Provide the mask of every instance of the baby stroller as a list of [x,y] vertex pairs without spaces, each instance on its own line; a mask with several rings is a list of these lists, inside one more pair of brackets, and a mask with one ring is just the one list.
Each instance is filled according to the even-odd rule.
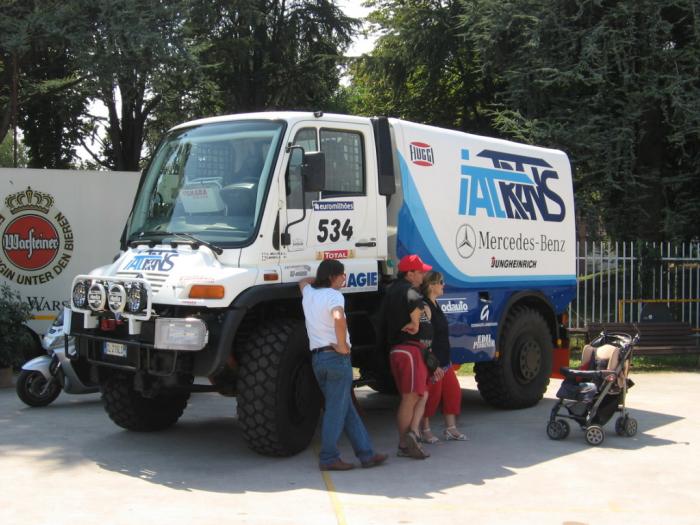
[[[628,389],[634,384],[627,376],[634,346],[638,341],[639,335],[632,336],[622,333],[602,333],[587,346],[582,353],[582,368],[588,369],[574,370],[563,367],[560,370],[564,378],[556,396],[559,400],[552,410],[546,429],[549,439],[562,440],[570,434],[570,426],[567,419],[571,419],[580,425],[587,443],[594,446],[600,445],[606,439],[603,427],[617,411],[621,413],[615,424],[615,430],[618,435],[631,437],[637,433],[637,421],[629,415],[625,407],[625,400]],[[561,408],[566,408],[566,414],[560,414]]]

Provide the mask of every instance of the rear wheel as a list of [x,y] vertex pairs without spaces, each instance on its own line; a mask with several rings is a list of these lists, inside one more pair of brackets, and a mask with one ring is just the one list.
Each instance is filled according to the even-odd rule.
[[547,425],[546,430],[548,437],[553,440],[559,440],[563,439],[562,433],[562,428],[558,421],[550,421]]
[[313,436],[318,422],[321,405],[321,393],[313,372],[305,327],[303,322],[287,320],[263,324],[246,343],[239,358],[240,366],[240,378],[238,400],[238,417],[246,440],[249,446],[258,453],[274,456],[290,456],[307,448]]
[[175,424],[183,413],[190,395],[190,391],[165,391],[153,397],[146,397],[134,389],[134,375],[117,371],[100,382],[100,387],[105,410],[114,423],[123,428],[134,431],[155,431],[165,429]]
[[61,386],[55,377],[48,381],[41,372],[34,370],[22,370],[18,377],[16,385],[16,391],[19,398],[27,405],[33,407],[40,407],[47,406],[57,398],[61,391]]
[[476,363],[475,368],[476,381],[482,397],[492,405],[502,408],[523,408],[532,406],[541,400],[547,387],[552,366],[552,338],[548,325],[540,313],[527,307],[517,307],[509,313],[503,327],[499,345],[501,356],[497,361]]

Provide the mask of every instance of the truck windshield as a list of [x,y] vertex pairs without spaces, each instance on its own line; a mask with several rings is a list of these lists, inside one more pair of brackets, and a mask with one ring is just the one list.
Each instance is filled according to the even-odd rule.
[[265,191],[284,126],[281,122],[235,121],[208,124],[177,130],[168,135],[157,150],[139,191],[128,229],[127,240],[163,240],[163,232],[193,234],[199,239],[219,246],[230,247],[246,243],[255,232],[265,199]]

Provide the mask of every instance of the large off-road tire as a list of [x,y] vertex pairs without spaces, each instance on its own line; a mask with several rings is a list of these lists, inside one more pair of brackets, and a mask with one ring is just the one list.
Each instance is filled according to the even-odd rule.
[[360,372],[361,377],[370,377],[371,381],[367,383],[370,388],[379,393],[393,395],[399,394],[394,378],[390,371],[386,370],[382,370],[380,371],[361,369]]
[[305,327],[303,322],[287,320],[262,324],[245,344],[239,356],[240,369],[238,403],[238,416],[244,436],[250,448],[259,453],[272,456],[289,456],[306,449],[313,437],[318,421],[321,405],[321,393],[313,372]]
[[483,398],[489,403],[500,408],[523,408],[532,406],[541,400],[549,382],[552,365],[552,338],[548,325],[540,313],[527,307],[517,307],[510,312],[505,321],[500,338],[500,358],[496,361],[475,364],[475,374],[478,388]]
[[190,391],[182,390],[164,392],[152,398],[144,396],[134,389],[134,378],[132,374],[117,372],[100,381],[100,387],[105,410],[114,423],[123,428],[134,431],[153,431],[162,430],[175,424],[181,416],[186,406],[190,395]]
[[47,380],[41,372],[34,370],[22,370],[18,377],[16,385],[16,391],[19,398],[27,405],[33,407],[43,407],[48,405],[56,399],[61,392],[61,385],[57,378],[53,378],[51,381]]

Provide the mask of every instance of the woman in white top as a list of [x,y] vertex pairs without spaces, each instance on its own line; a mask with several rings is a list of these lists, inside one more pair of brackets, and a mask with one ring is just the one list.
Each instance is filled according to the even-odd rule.
[[325,399],[321,433],[320,469],[338,471],[353,469],[354,464],[342,461],[337,445],[341,433],[345,431],[362,466],[368,468],[379,465],[387,459],[387,455],[374,452],[368,433],[351,400],[352,370],[350,355],[350,342],[344,310],[344,297],[339,291],[345,283],[344,265],[336,260],[323,260],[319,266],[315,279],[307,278],[299,282],[303,298],[302,303],[312,357],[313,370]]

